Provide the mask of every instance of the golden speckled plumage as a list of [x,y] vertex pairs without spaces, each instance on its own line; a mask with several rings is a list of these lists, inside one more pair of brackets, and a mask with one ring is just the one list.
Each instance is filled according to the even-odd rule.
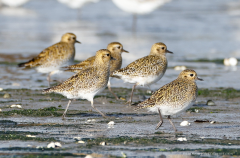
[[[118,42],[113,42],[109,44],[108,43],[107,49],[111,52],[111,56],[116,60],[111,60],[110,63],[110,76],[112,75],[113,71],[120,69],[122,65],[122,52],[124,52],[128,53],[128,51],[124,50],[122,44]],[[95,60],[95,56],[92,56],[84,61],[74,65],[67,66],[65,71],[76,72],[80,72],[85,69],[92,66]],[[110,82],[109,80],[108,87],[109,91],[114,95],[116,99],[119,99],[115,93],[111,90]]]
[[[128,51],[124,50],[122,44],[118,42],[113,42],[109,44],[108,43],[107,49],[111,52],[111,56],[117,60],[111,60],[110,65],[110,74],[112,74],[112,72],[121,68],[122,62],[122,55],[121,57],[122,52],[124,52],[128,53]],[[95,57],[96,56],[93,56],[77,64],[68,66],[66,67],[66,71],[77,72],[78,72],[90,66],[94,63]]]
[[63,35],[60,42],[53,45],[43,50],[40,54],[29,61],[24,63],[21,63],[17,66],[21,67],[30,68],[36,68],[38,72],[45,73],[50,73],[54,71],[58,70],[63,66],[65,66],[69,64],[74,60],[75,54],[75,49],[74,45],[76,42],[79,43],[81,43],[80,42],[76,40],[76,35],[75,35],[72,33],[67,33]]
[[160,111],[162,115],[168,115],[170,120],[170,115],[172,115],[180,112],[189,108],[196,99],[197,98],[198,90],[195,80],[203,80],[197,77],[197,73],[193,70],[191,70],[187,69],[187,70],[182,71],[179,75],[177,79],[165,85],[152,94],[152,96],[144,101],[138,104],[136,109],[134,110],[138,110],[144,108],[148,108],[150,112],[151,111],[156,112]]
[[[77,73],[68,79],[64,82],[56,86],[43,90],[43,93],[50,93],[52,92],[59,93],[65,96],[69,99],[79,99],[77,98],[86,99],[90,101],[91,101],[93,108],[100,112],[104,117],[105,115],[96,109],[93,105],[93,99],[95,95],[103,90],[107,85],[110,73],[110,66],[111,54],[107,49],[103,49],[98,51],[97,51],[95,60],[92,67],[87,68]],[[64,113],[63,117],[64,119],[64,117],[66,113]]]
[[127,101],[131,104],[133,92],[135,86],[140,85],[151,85],[151,84],[156,82],[161,79],[165,72],[167,68],[167,62],[166,53],[173,53],[169,51],[168,51],[166,46],[164,43],[158,42],[160,43],[156,43],[152,46],[151,51],[149,55],[139,59],[129,64],[127,67],[114,71],[112,76],[123,80],[126,82],[132,83],[136,84],[133,87],[131,96],[129,101]]

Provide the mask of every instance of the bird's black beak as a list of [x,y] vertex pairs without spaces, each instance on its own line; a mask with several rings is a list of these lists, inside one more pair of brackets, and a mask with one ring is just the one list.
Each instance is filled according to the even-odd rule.
[[114,58],[112,56],[110,60],[117,60]]
[[198,77],[197,76],[197,80],[204,81],[204,80]]
[[129,53],[129,52],[123,49],[122,48],[122,52]]
[[77,43],[81,44],[82,43],[76,40],[75,43]]
[[174,54],[174,53],[168,50],[166,50],[166,53]]

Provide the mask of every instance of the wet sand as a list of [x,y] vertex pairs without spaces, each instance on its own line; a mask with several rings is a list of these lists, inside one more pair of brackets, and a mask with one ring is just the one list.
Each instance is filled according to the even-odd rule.
[[[173,121],[177,129],[182,132],[175,133],[172,127],[165,117],[162,127],[157,130],[155,128],[159,120],[159,115],[142,110],[136,112],[131,109],[135,106],[130,107],[124,104],[124,100],[118,101],[106,90],[94,98],[95,105],[98,109],[107,114],[110,118],[104,119],[95,111],[91,109],[90,102],[83,100],[79,100],[73,101],[67,113],[66,120],[62,120],[61,116],[66,106],[68,100],[60,95],[54,94],[49,94],[43,95],[40,90],[18,89],[8,89],[0,92],[0,108],[2,109],[0,123],[1,128],[0,145],[1,154],[6,156],[19,155],[62,156],[69,156],[71,157],[91,155],[97,154],[97,157],[122,157],[125,155],[130,156],[147,156],[154,157],[162,155],[169,157],[173,157],[179,155],[192,157],[197,156],[204,156],[239,155],[240,134],[239,133],[240,122],[239,109],[240,92],[232,89],[216,89],[212,90],[204,89],[199,90],[199,96],[195,105],[190,109],[185,112],[173,117]],[[147,89],[140,88],[135,91],[134,101],[139,101],[150,96]],[[113,88],[117,95],[127,99],[132,89],[120,88]],[[48,149],[47,146],[52,141],[61,143],[62,148]],[[205,104],[209,99],[213,100],[217,106],[209,106]],[[179,126],[183,120],[189,121],[191,126]],[[23,109],[14,108],[10,108],[9,105],[20,104]],[[208,120],[209,122],[197,123],[196,120]],[[6,93],[10,94],[11,98],[2,98]],[[78,140],[73,139],[78,136],[83,143],[78,143]],[[107,125],[111,121],[115,121],[113,126]],[[27,135],[37,136],[33,138],[27,137]],[[107,144],[101,146],[102,141]],[[177,139],[185,139],[185,141],[180,141]],[[211,125],[210,121],[216,121]]]

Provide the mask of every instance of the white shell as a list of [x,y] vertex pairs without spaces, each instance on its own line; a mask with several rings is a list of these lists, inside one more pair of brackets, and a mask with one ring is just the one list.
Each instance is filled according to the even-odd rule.
[[79,144],[84,144],[86,142],[82,141],[78,141]]
[[56,143],[52,142],[48,144],[47,147],[48,148],[55,148],[55,144]]
[[58,142],[52,142],[48,144],[47,147],[48,148],[62,147],[62,145]]
[[232,57],[230,58],[225,58],[224,61],[224,65],[227,66],[236,66],[238,62],[238,60],[236,58]]
[[182,121],[180,124],[180,126],[189,126],[191,124],[187,121]]
[[186,141],[188,140],[184,137],[181,137],[176,140],[178,141]]
[[100,145],[104,146],[108,143],[105,142],[100,142]]
[[16,105],[14,104],[9,107],[11,108],[22,108],[22,106],[20,105]]
[[110,125],[114,125],[116,123],[113,121],[111,121],[107,124]]
[[26,136],[26,137],[35,138],[37,136],[27,135]]
[[210,124],[212,124],[216,123],[216,121],[210,121]]
[[174,70],[178,70],[176,71],[180,70],[182,71],[188,68],[185,66],[176,66],[175,65]]
[[55,147],[62,147],[62,146],[59,142],[55,142]]

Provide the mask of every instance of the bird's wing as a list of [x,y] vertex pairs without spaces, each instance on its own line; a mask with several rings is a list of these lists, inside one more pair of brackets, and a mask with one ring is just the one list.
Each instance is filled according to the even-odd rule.
[[30,68],[42,65],[48,63],[50,63],[57,59],[64,59],[67,53],[68,49],[68,44],[62,43],[64,42],[60,42],[58,43],[53,45],[43,50],[40,54],[29,61],[24,63],[20,63],[19,66],[19,67],[23,67]]
[[95,60],[95,56],[93,56],[77,64],[73,65],[71,65],[63,68],[66,68],[65,71],[78,72],[80,71],[78,70],[82,70],[90,66],[92,66]]
[[93,67],[89,67],[75,74],[62,83],[58,85],[44,90],[43,92],[46,93],[54,92],[61,93],[64,91],[71,91],[76,88],[80,90],[82,88],[86,88],[88,87],[90,82],[94,82],[92,80],[96,79],[95,78],[93,75],[95,71],[95,68]]
[[160,57],[151,55],[150,55],[139,59],[131,63],[126,67],[119,70],[114,71],[113,76],[127,75],[136,76],[145,76],[150,75],[147,73],[151,72],[152,73],[154,71],[159,71],[160,68],[161,70],[161,65],[163,62]]

